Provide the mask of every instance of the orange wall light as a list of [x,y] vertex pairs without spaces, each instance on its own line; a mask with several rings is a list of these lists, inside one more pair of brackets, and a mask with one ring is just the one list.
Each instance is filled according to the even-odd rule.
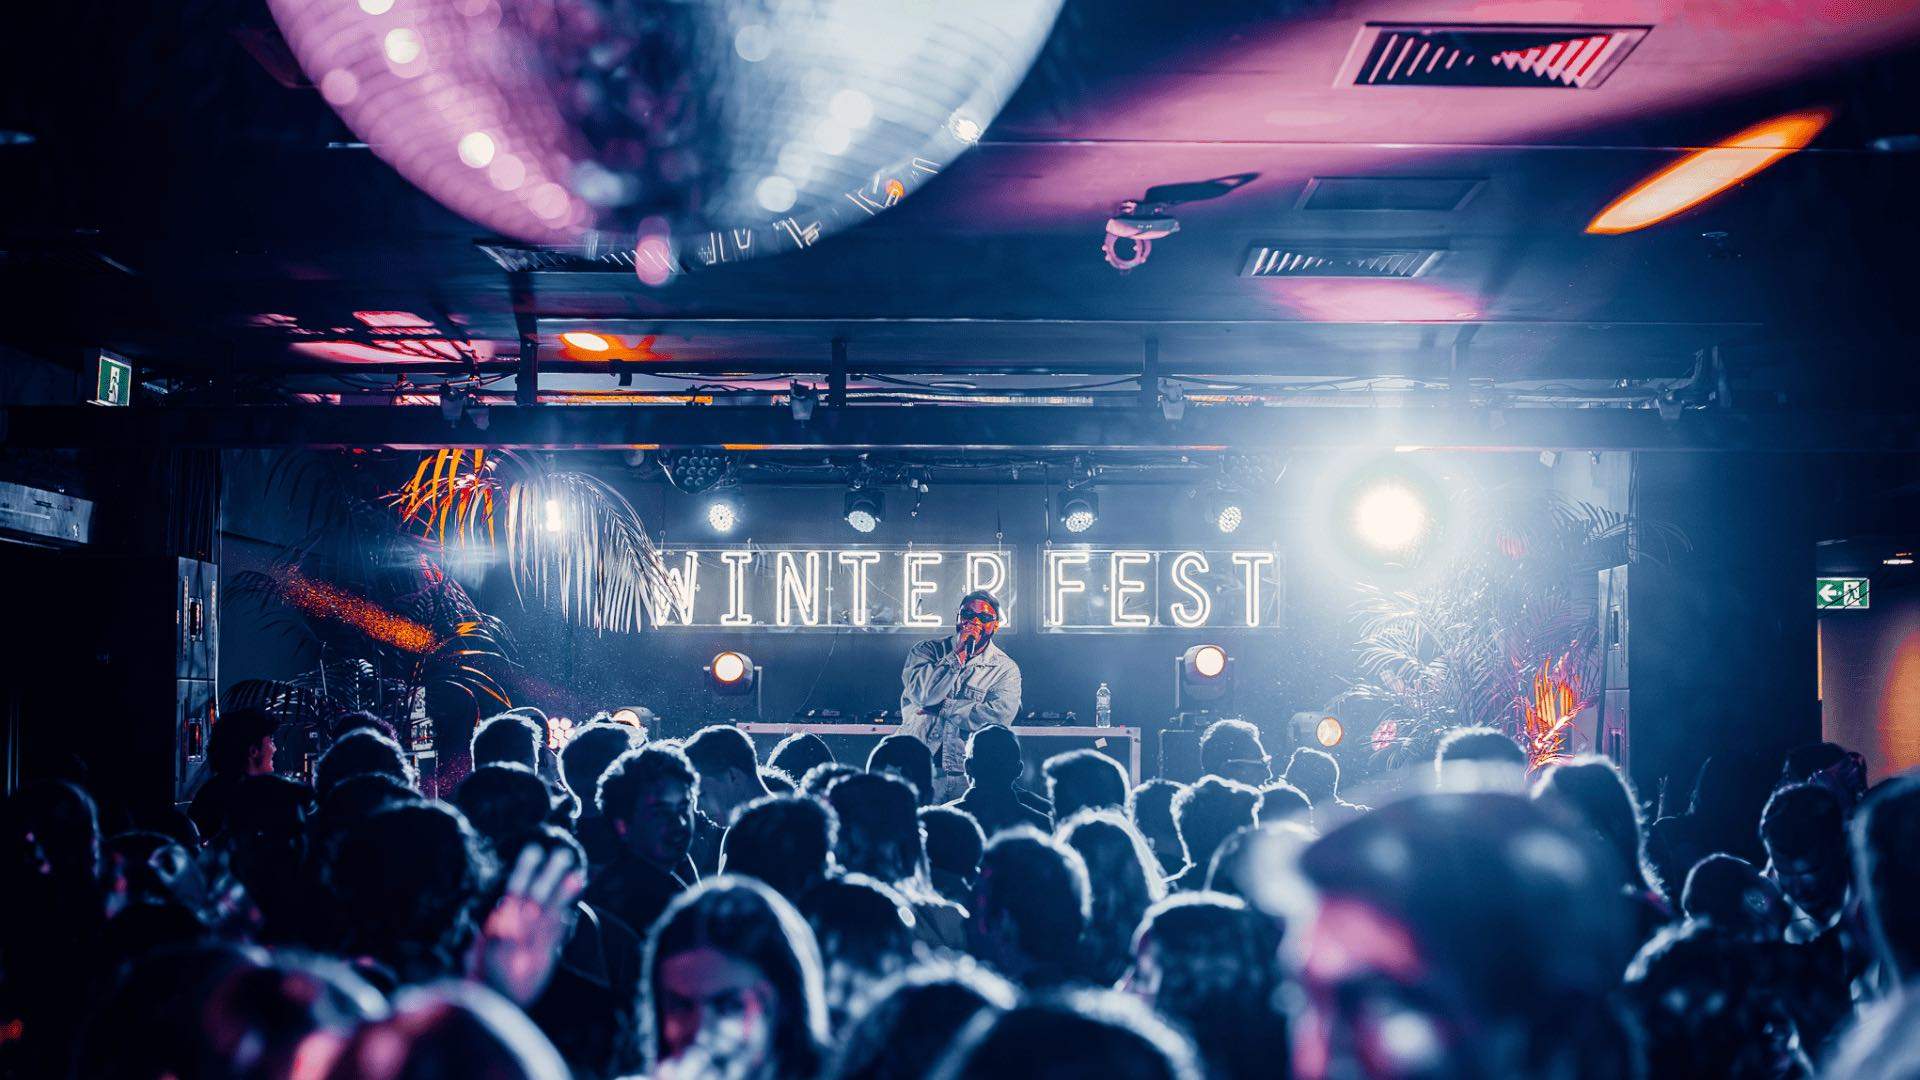
[[1752,126],[1709,148],[1694,151],[1636,184],[1602,210],[1585,229],[1590,234],[1615,235],[1639,230],[1670,218],[1759,173],[1782,158],[1807,146],[1832,118],[1831,109],[1815,108],[1789,113]]

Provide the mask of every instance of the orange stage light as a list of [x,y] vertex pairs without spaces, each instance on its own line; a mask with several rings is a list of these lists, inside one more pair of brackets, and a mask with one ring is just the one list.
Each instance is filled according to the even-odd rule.
[[570,347],[584,352],[599,353],[608,351],[612,344],[604,337],[598,334],[582,331],[569,331],[559,335],[561,342]]
[[1786,114],[1747,128],[1713,147],[1694,151],[1636,184],[1601,211],[1585,229],[1589,234],[1614,235],[1635,231],[1656,224],[1693,207],[1759,173],[1782,158],[1807,146],[1832,118],[1831,109],[1815,108]]

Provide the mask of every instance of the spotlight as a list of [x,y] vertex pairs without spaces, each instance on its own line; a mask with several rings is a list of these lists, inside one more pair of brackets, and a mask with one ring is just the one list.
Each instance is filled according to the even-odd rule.
[[847,523],[859,533],[872,533],[883,520],[884,499],[880,492],[870,488],[861,487],[848,490],[844,502],[844,512]]
[[1338,719],[1332,716],[1323,716],[1315,727],[1315,738],[1323,747],[1330,748],[1339,745],[1344,736],[1344,727]]
[[688,494],[699,494],[712,488],[726,480],[732,474],[732,458],[724,451],[697,448],[673,450],[658,455],[657,459],[668,480],[676,489]]
[[1409,485],[1397,480],[1381,480],[1364,487],[1353,504],[1352,526],[1357,537],[1368,546],[1381,553],[1404,553],[1414,548],[1429,530],[1430,516],[1425,499]]
[[736,651],[723,651],[715,655],[705,670],[708,677],[710,687],[715,694],[726,696],[744,696],[752,691],[757,678],[758,670],[747,655]]
[[1204,504],[1206,520],[1222,534],[1229,534],[1234,532],[1243,524],[1245,515],[1238,496],[1224,491],[1219,491],[1208,496]]
[[565,521],[564,508],[561,500],[556,498],[547,498],[544,505],[544,529],[550,533],[559,533],[565,531]]
[[642,710],[638,707],[622,707],[613,711],[609,718],[613,723],[644,730],[645,726],[642,716]]
[[718,533],[730,533],[735,527],[738,521],[738,515],[732,503],[724,499],[716,499],[708,503],[706,515],[709,526]]
[[1057,499],[1056,513],[1068,532],[1077,534],[1085,532],[1094,525],[1098,518],[1098,495],[1090,491],[1067,490],[1060,493]]
[[1231,695],[1233,685],[1229,655],[1223,646],[1210,643],[1191,646],[1179,657],[1176,687],[1176,709],[1184,708],[1188,702],[1206,703],[1219,702]]

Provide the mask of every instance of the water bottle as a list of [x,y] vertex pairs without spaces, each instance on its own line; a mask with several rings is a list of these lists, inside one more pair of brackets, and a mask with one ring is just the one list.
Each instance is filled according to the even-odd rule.
[[1112,726],[1112,694],[1108,684],[1102,681],[1096,692],[1095,726],[1104,728]]

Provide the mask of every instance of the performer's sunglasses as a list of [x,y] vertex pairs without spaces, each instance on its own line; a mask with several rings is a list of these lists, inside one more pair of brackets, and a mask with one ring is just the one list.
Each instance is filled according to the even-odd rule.
[[960,614],[960,621],[965,622],[969,621],[992,622],[997,621],[997,614],[990,609],[964,609]]

